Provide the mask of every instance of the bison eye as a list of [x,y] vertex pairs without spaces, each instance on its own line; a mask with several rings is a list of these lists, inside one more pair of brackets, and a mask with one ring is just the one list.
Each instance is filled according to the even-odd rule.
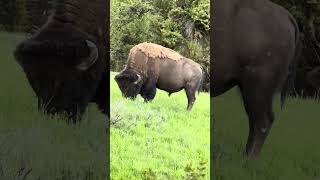
[[130,77],[129,81],[133,82],[137,80],[133,77]]

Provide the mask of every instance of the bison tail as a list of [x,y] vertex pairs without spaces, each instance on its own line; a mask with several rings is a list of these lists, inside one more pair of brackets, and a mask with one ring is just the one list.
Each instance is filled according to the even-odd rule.
[[296,71],[298,64],[299,59],[302,51],[302,39],[301,41],[299,30],[297,30],[296,39],[296,43],[295,54],[289,66],[289,73],[282,88],[281,93],[281,109],[283,108],[286,100],[288,96],[288,94],[293,93],[295,93],[295,85]]
[[204,77],[204,72],[202,68],[201,69],[201,78],[197,88],[198,94],[199,96],[200,91],[201,91],[204,78],[203,75]]

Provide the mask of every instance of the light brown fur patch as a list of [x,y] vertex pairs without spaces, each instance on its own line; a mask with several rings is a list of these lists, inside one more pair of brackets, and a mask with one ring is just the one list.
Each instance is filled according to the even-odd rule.
[[145,42],[143,43],[141,43],[133,47],[130,51],[129,57],[130,56],[135,57],[136,52],[139,51],[143,53],[149,57],[152,58],[169,59],[173,60],[178,61],[184,57],[177,52],[173,51],[173,50],[162,46],[157,44]]

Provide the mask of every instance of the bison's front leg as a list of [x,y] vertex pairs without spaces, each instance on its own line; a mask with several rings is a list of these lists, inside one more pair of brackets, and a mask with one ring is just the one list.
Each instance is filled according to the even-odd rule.
[[109,117],[110,117],[109,108],[109,96],[110,92],[108,85],[109,84],[107,75],[104,75],[101,80],[95,96],[92,101],[93,102],[95,102],[98,106],[99,110],[100,110]]
[[144,90],[145,91],[141,93],[143,94],[141,94],[144,99],[145,102],[148,102],[153,100],[156,94],[156,86],[151,87],[150,89]]

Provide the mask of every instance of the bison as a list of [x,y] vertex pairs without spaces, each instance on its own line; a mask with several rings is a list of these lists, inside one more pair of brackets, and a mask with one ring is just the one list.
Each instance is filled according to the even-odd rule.
[[211,55],[211,97],[219,96],[234,86],[238,86],[240,90],[249,121],[249,134],[246,146],[246,154],[251,158],[255,158],[259,154],[274,121],[273,102],[273,97],[277,92],[281,92],[281,104],[283,105],[289,91],[293,88],[295,72],[301,48],[300,34],[298,26],[295,19],[288,11],[276,4],[268,0],[225,0],[221,1],[211,1],[211,5],[214,9],[212,19],[212,29],[211,33],[212,37]]
[[146,102],[153,100],[156,94],[156,88],[169,92],[169,96],[173,93],[185,89],[188,100],[187,110],[191,111],[193,105],[196,99],[195,94],[199,89],[201,84],[203,73],[201,66],[190,59],[184,57],[178,53],[170,49],[164,47],[157,44],[144,42],[133,47],[130,51],[125,69],[115,76],[115,79],[124,97],[135,99],[138,94],[142,96]]
[[53,8],[53,12],[48,19],[46,23],[38,32],[28,39],[20,43],[16,48],[14,54],[17,61],[23,69],[31,86],[38,98],[39,109],[49,114],[66,114],[69,120],[75,122],[80,119],[89,102],[95,102],[103,113],[108,114],[109,92],[109,88],[108,65],[107,61],[109,55],[106,50],[110,44],[107,40],[109,33],[108,23],[109,19],[109,3],[104,0],[55,0]]

